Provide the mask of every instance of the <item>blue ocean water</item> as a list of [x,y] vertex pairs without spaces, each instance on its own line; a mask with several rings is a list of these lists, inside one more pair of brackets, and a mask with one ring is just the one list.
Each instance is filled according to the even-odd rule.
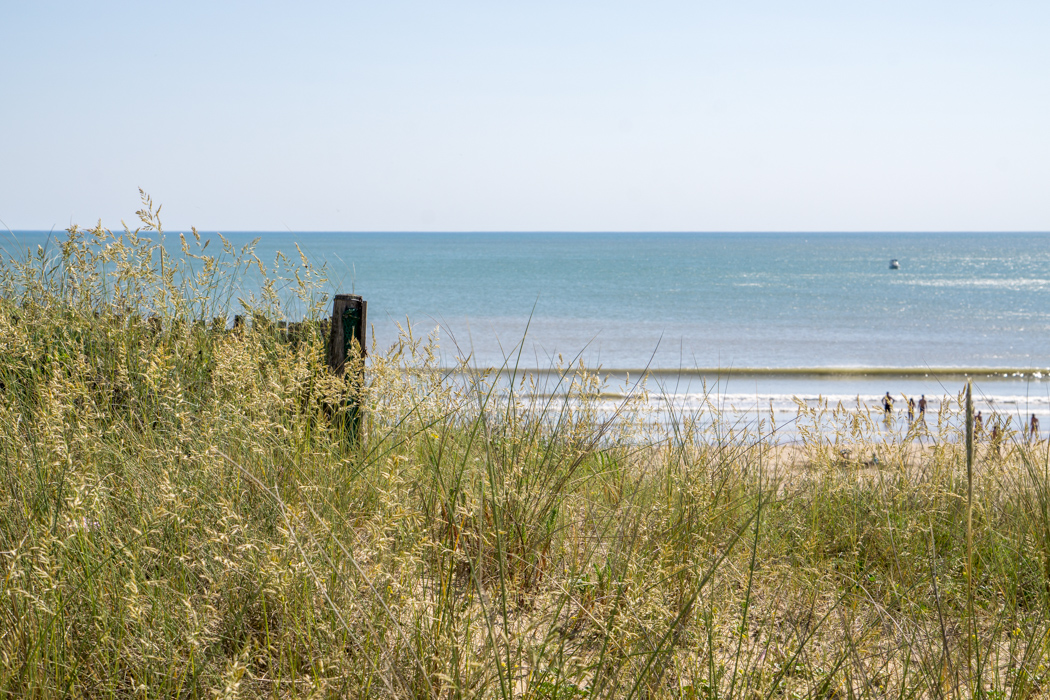
[[[857,374],[823,378],[788,376],[733,379],[732,370],[743,368],[992,368],[1030,370],[1050,367],[1050,233],[693,233],[241,233],[226,234],[237,247],[258,238],[255,251],[264,262],[280,251],[295,255],[296,244],[316,263],[326,264],[332,292],[355,292],[368,300],[368,317],[380,352],[396,340],[398,323],[410,322],[419,336],[437,328],[443,362],[450,367],[461,356],[477,367],[517,366],[544,369],[582,357],[588,367],[602,367],[617,376],[646,367],[668,370],[720,369],[702,379],[724,394],[750,404],[776,398],[790,410],[791,395],[876,398],[886,391],[899,395],[954,395],[961,380],[917,377],[888,379]],[[1035,403],[1040,414],[1050,411],[1046,379],[1027,370],[1024,376],[980,377],[980,394],[1026,411]],[[653,381],[672,394],[695,395],[700,391],[696,376],[669,380],[667,375]],[[8,253],[45,241],[45,232],[17,232],[4,239]],[[177,252],[179,237],[169,232],[166,245]],[[256,283],[249,277],[238,293],[248,294]],[[901,268],[891,271],[889,260],[898,259]]]
[[[336,288],[364,295],[380,344],[393,341],[394,322],[409,319],[420,327],[442,326],[445,351],[471,354],[478,365],[500,365],[509,349],[525,338],[524,365],[544,368],[560,352],[566,359],[582,353],[589,364],[608,368],[817,367],[1050,367],[1050,234],[319,234],[259,234],[260,257],[298,242],[310,257],[328,262]],[[899,270],[889,270],[890,258],[900,261]]]
[[[470,354],[479,366],[499,366],[524,338],[523,366],[547,367],[559,353],[566,359],[582,354],[588,364],[609,368],[872,367],[1050,367],[1050,234],[958,233],[866,234],[793,233],[669,234],[569,233],[227,233],[237,246],[258,238],[257,253],[266,262],[279,250],[294,255],[296,242],[313,261],[327,264],[333,291],[363,294],[380,347],[396,340],[396,323],[408,320],[422,331],[441,326],[442,348],[448,357]],[[4,249],[34,247],[46,233],[18,232],[5,238]],[[178,236],[168,233],[168,246],[177,250]],[[890,258],[900,261],[899,270],[889,270]]]

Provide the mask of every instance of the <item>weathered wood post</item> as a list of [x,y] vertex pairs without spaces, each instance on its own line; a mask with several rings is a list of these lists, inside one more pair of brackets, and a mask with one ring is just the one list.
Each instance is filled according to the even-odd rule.
[[975,427],[972,394],[972,379],[968,379],[966,387],[965,396],[966,431],[965,436],[965,442],[967,477],[967,498],[966,511],[967,515],[966,534],[966,566],[965,570],[967,587],[967,619],[966,648],[968,669],[972,674],[972,641],[976,632],[974,620],[972,569],[973,559],[972,539],[973,531],[972,523],[973,503],[973,475]]
[[364,361],[366,349],[366,324],[367,302],[357,295],[339,294],[334,297],[330,329],[328,355],[328,367],[338,375],[346,376],[350,386],[350,398],[343,413],[345,430],[350,441],[357,441],[361,433],[360,391],[364,383]]

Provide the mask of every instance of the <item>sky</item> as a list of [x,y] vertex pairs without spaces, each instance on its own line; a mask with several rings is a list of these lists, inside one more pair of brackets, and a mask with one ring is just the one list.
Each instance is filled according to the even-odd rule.
[[15,230],[133,222],[141,188],[162,204],[166,229],[305,231],[1050,231],[1050,1],[1028,1],[651,1],[413,2],[73,2],[0,0],[0,223]]

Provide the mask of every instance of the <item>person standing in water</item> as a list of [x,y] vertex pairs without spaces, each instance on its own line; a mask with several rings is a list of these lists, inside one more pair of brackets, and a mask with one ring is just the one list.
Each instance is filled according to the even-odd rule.
[[884,410],[885,418],[887,419],[891,418],[893,409],[893,400],[888,390],[882,400]]
[[924,420],[927,404],[924,393],[920,398],[918,404],[918,408],[920,419]]
[[908,399],[907,408],[908,422],[910,423],[914,420],[915,416],[915,409],[916,405],[914,399],[909,397]]
[[1039,421],[1034,412],[1031,416],[1029,428],[1029,438],[1031,442],[1039,442]]

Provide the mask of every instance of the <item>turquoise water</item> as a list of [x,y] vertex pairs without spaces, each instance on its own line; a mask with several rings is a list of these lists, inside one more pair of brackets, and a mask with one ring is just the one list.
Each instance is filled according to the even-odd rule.
[[[369,301],[369,316],[381,344],[392,342],[395,322],[408,318],[424,329],[441,324],[445,352],[470,353],[479,365],[500,365],[508,349],[525,337],[524,365],[545,368],[558,353],[568,358],[582,352],[589,364],[612,368],[775,367],[1050,367],[1050,234],[259,234],[261,255],[299,243],[310,256],[327,262],[340,290],[360,293]],[[900,260],[900,270],[889,270],[891,257]]]
[[[524,365],[545,368],[559,352],[567,359],[582,353],[589,364],[608,368],[819,367],[1050,367],[1050,234],[460,234],[238,233],[227,235],[238,246],[258,236],[258,254],[266,261],[278,250],[294,253],[297,242],[312,259],[328,264],[333,291],[361,293],[369,302],[369,318],[381,347],[396,339],[396,323],[408,318],[422,331],[441,325],[443,351],[449,355],[471,353],[476,364],[496,367],[524,337]],[[20,232],[4,248],[33,247],[47,234]],[[889,270],[891,257],[900,260],[900,270]]]
[[[266,261],[278,250],[294,253],[297,242],[308,256],[327,265],[333,291],[359,293],[368,301],[368,317],[380,350],[396,340],[398,323],[409,319],[420,335],[438,327],[444,364],[468,355],[477,367],[511,364],[541,369],[582,356],[588,366],[615,370],[636,369],[759,368],[1045,368],[1050,367],[1050,234],[804,234],[747,234],[265,233],[228,234],[237,246],[258,237],[257,254]],[[745,398],[805,396],[876,397],[884,393],[937,396],[957,392],[963,379],[866,377],[858,374],[842,377],[769,376],[722,380],[719,390]],[[1023,377],[979,377],[983,394],[1027,407],[1035,399],[1042,414],[1047,396],[1045,381],[1029,372]],[[47,234],[21,232],[7,237],[6,249],[35,247]],[[696,394],[697,380],[662,379],[660,384],[676,394]],[[890,259],[900,260],[900,270],[889,270]]]

